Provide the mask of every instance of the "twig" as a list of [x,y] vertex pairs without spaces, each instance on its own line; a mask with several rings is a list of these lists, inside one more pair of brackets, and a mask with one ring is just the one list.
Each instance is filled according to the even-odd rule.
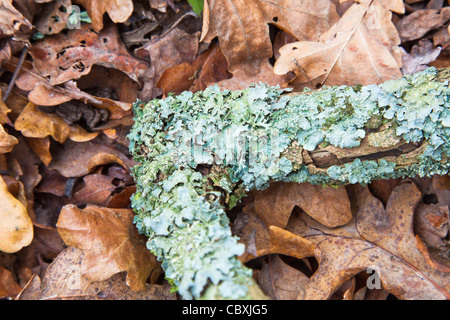
[[12,78],[9,84],[6,92],[3,98],[3,101],[6,102],[15,84],[15,82],[19,73],[28,51],[28,47],[26,45],[22,51],[20,58],[15,70]]

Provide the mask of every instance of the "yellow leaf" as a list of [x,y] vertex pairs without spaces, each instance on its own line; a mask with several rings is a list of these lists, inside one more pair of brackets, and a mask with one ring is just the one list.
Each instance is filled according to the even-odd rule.
[[0,123],[0,154],[9,153],[18,142],[18,140],[13,136],[6,133],[2,125]]
[[18,251],[24,247],[30,244],[33,239],[33,224],[24,205],[11,194],[8,190],[5,182],[1,177],[0,182],[0,201],[1,205],[0,210],[0,250],[9,253],[13,253]]

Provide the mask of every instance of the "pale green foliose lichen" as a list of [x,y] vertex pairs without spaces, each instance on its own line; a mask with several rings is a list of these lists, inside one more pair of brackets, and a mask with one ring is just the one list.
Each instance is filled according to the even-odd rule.
[[[447,81],[435,81],[437,70],[430,68],[422,72],[378,85],[351,87],[330,87],[297,95],[283,95],[286,91],[260,84],[241,91],[221,91],[216,85],[198,93],[184,92],[179,95],[151,101],[145,104],[138,102],[134,105],[135,123],[129,135],[131,153],[140,164],[133,168],[137,189],[132,199],[132,205],[137,214],[135,220],[138,229],[149,237],[148,247],[161,260],[164,270],[184,298],[198,298],[209,284],[217,285],[223,298],[244,298],[247,294],[252,273],[238,261],[237,256],[243,253],[244,248],[230,232],[223,199],[227,193],[233,206],[246,191],[266,188],[271,181],[290,181],[332,185],[350,183],[368,183],[373,180],[417,175],[448,174],[450,111],[449,107],[450,93]],[[296,148],[313,152],[319,145],[328,144],[341,148],[356,148],[368,133],[387,122],[398,137],[408,142],[426,143],[427,147],[416,163],[406,166],[399,166],[383,159],[377,161],[357,159],[339,166],[331,166],[324,172],[310,172],[306,165],[288,158],[288,149],[295,143]]]

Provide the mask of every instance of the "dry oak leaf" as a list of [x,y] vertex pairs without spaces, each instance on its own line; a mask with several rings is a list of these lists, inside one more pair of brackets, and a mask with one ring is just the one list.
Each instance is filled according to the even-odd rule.
[[268,226],[274,225],[282,228],[286,227],[291,213],[295,206],[299,207],[319,222],[328,227],[334,227],[347,224],[352,218],[351,208],[346,189],[342,185],[336,188],[326,187],[319,185],[313,185],[309,183],[289,183],[277,182],[272,184],[267,189],[253,193],[253,202],[247,203],[242,212],[249,214],[255,214]]
[[[357,2],[366,4],[368,5],[372,3],[381,7],[399,14],[404,14],[405,12],[405,8],[404,1],[402,0],[357,0]],[[339,0],[340,3],[344,3],[352,0]]]
[[89,141],[93,139],[100,133],[98,132],[90,133],[77,124],[69,126],[60,116],[43,112],[38,109],[36,105],[30,102],[26,106],[14,123],[15,129],[21,132],[25,137],[34,138],[43,138],[48,136],[52,136],[54,140],[60,143],[64,143],[69,137],[72,141],[81,142]]
[[[2,98],[2,93],[0,89],[0,124],[11,124],[11,120],[9,119],[7,115],[11,110],[5,103]],[[1,66],[1,62],[0,64]]]
[[12,0],[0,0],[0,39],[4,37],[11,36],[16,40],[25,40],[20,37],[30,31],[33,25],[12,5]]
[[238,214],[232,229],[233,233],[239,237],[239,241],[245,245],[246,251],[238,259],[245,263],[255,258],[273,254],[281,254],[300,259],[306,257],[313,256],[316,246],[313,242],[298,236],[281,228],[272,225],[267,227],[264,222],[255,215],[248,215],[242,212]]
[[32,242],[34,233],[32,222],[28,214],[26,207],[8,191],[7,185],[0,175],[0,201],[1,205],[0,210],[0,250],[9,253],[13,253],[18,251]]
[[81,266],[82,275],[94,281],[103,281],[120,272],[127,272],[126,283],[133,291],[145,290],[145,284],[150,275],[153,282],[157,279],[161,271],[155,257],[150,253],[146,247],[145,241],[134,226],[133,221],[134,215],[132,209],[113,209],[90,205],[81,210],[73,204],[69,204],[62,208],[57,224],[57,230],[66,244],[84,250],[84,256]]
[[133,12],[133,8],[134,8],[132,0],[75,0],[74,2],[79,4],[83,6],[86,10],[92,22],[92,25],[95,31],[98,32],[103,29],[103,14],[107,12],[112,21],[116,23],[123,23],[130,17]]
[[55,0],[45,6],[41,12],[37,16],[33,23],[37,31],[38,31],[45,35],[56,34],[60,32],[67,26],[67,22],[72,12],[73,11],[69,9],[73,2],[70,0]]
[[396,26],[403,43],[404,42],[410,41],[422,38],[425,34],[432,30],[437,29],[448,22],[450,19],[450,7],[445,7],[440,10],[428,9],[418,10],[406,16],[400,20],[396,25]]
[[258,277],[258,281],[264,293],[275,300],[296,300],[300,292],[304,292],[304,287],[307,282],[308,284],[309,279],[304,273],[287,264],[278,255],[269,256],[269,262],[263,261],[263,265]]
[[170,294],[170,287],[167,285],[146,284],[145,289],[138,292],[132,291],[125,283],[125,276],[123,273],[117,274],[103,281],[92,281],[86,278],[82,273],[82,263],[84,255],[82,250],[73,247],[69,247],[62,251],[49,266],[41,280],[37,274],[34,274],[26,285],[14,300],[172,300],[176,299],[175,294]]
[[428,68],[428,64],[436,60],[439,55],[441,51],[441,47],[434,47],[432,42],[425,38],[422,39],[416,44],[411,48],[410,53],[404,51],[402,71],[403,74],[411,74],[422,71]]
[[76,82],[71,80],[64,83],[63,86],[54,86],[50,84],[48,80],[38,75],[30,70],[26,70],[25,72],[21,73],[17,79],[16,84],[21,90],[29,91],[28,96],[29,102],[42,106],[55,106],[75,99],[83,102],[91,104],[97,107],[106,109],[110,111],[109,119],[120,119],[131,113],[132,103],[128,102],[118,101],[101,97],[96,97],[79,89]]
[[16,295],[23,289],[21,287],[16,281],[13,274],[7,269],[3,268],[5,267],[0,266],[0,298],[17,296]]
[[79,143],[68,140],[62,145],[57,146],[52,153],[53,157],[52,161],[49,165],[50,169],[56,170],[62,175],[67,178],[76,177],[82,177],[94,171],[98,166],[116,163],[128,170],[135,165],[134,161],[128,157],[127,153],[124,153],[124,150],[119,150],[119,145],[111,145],[104,143],[98,136],[96,139],[86,142],[81,142]]
[[88,74],[94,64],[100,65],[105,67],[118,69],[130,77],[134,81],[139,82],[141,77],[149,68],[148,64],[144,61],[136,58],[131,55],[120,39],[116,25],[112,24],[98,33],[91,29],[89,24],[83,24],[80,29],[69,30],[67,35],[60,33],[46,38],[33,44],[31,48],[30,53],[33,59],[33,65],[36,71],[43,77],[49,77],[49,81],[51,85],[55,85],[64,83],[70,80],[78,79],[82,76]]
[[416,238],[412,229],[412,222],[415,208],[423,196],[414,183],[406,181],[398,185],[393,191],[385,209],[381,201],[377,199],[369,192],[368,188],[357,185],[349,186],[355,206],[355,219],[350,223],[344,226],[336,228],[328,228],[319,224],[304,213],[293,215],[285,231],[316,244],[314,255],[319,264],[319,268],[312,276],[306,290],[305,299],[328,299],[338,287],[354,275],[370,268],[376,271],[385,290],[400,299],[450,299],[450,278],[448,274],[434,269],[427,261],[416,245]]
[[204,4],[202,36],[200,41],[210,42],[217,36],[222,50],[228,62],[230,73],[240,70],[246,74],[253,75],[258,71],[262,63],[273,55],[268,23],[273,24],[301,39],[315,40],[321,33],[329,28],[338,18],[335,6],[329,1],[312,1],[308,0],[296,1],[276,0],[270,1],[250,0],[252,1],[236,0],[224,1],[206,0]]
[[[141,99],[152,99],[161,93],[160,89],[155,86],[165,70],[175,66],[184,62],[190,62],[194,61],[198,51],[200,32],[190,33],[178,27],[174,27],[167,32],[160,36],[153,38],[143,46],[135,50],[135,56],[151,61],[151,67],[145,77],[145,83],[140,96]],[[183,17],[179,21],[186,20]],[[186,18],[191,18],[188,14]]]
[[8,153],[11,152],[14,147],[18,142],[17,138],[13,136],[8,134],[4,129],[2,124],[0,124],[0,154]]
[[359,4],[355,2],[345,13],[337,23],[320,37],[318,42],[302,41],[287,44],[280,49],[280,58],[275,62],[274,73],[281,75],[293,71],[297,77],[289,83],[298,91],[306,87],[319,87],[325,84],[330,85],[336,85],[373,84],[401,77],[402,56],[399,47],[400,39],[394,26],[391,21],[391,12],[376,5]]

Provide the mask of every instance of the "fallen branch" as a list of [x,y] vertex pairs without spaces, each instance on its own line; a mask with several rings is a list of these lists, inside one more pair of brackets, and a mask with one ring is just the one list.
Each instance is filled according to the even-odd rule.
[[220,91],[217,86],[195,93],[187,92],[161,100],[156,99],[145,104],[138,102],[134,105],[135,123],[129,136],[131,153],[140,164],[132,169],[138,189],[132,199],[138,229],[149,237],[148,247],[161,261],[167,277],[184,298],[260,298],[265,297],[251,278],[251,270],[242,265],[237,258],[245,249],[231,233],[225,210],[232,207],[251,189],[264,189],[273,181],[308,182],[325,186],[352,183],[365,184],[377,179],[448,174],[450,150],[450,91],[448,87],[450,69],[437,70],[432,67],[422,72],[376,86],[332,87],[300,93],[291,93],[262,85],[254,86],[242,91]]

